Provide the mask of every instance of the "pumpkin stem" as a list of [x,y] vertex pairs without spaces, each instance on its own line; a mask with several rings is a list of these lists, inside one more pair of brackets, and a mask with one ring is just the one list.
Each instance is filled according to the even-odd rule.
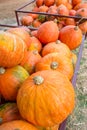
[[[76,21],[76,27],[80,24],[86,21],[83,16],[77,23]],[[76,30],[77,30],[77,29],[76,28]]]
[[0,68],[0,74],[4,74],[5,72],[5,68],[1,67]]
[[39,76],[35,76],[33,79],[34,83],[37,85],[38,85],[42,84],[44,80],[43,77]]
[[55,70],[56,69],[58,68],[58,62],[52,62],[50,66],[51,68]]
[[37,55],[39,53],[37,52],[39,51],[35,50],[34,49],[33,54]]
[[78,22],[74,29],[77,30],[78,30]]
[[60,44],[61,42],[62,41],[58,40],[57,39],[56,44]]

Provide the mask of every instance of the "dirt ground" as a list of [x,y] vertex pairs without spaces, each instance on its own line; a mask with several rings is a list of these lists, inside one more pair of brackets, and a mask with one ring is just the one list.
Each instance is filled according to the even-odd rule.
[[[83,50],[82,57],[80,65],[80,69],[78,73],[77,81],[76,86],[76,100],[77,100],[75,109],[72,115],[71,115],[67,124],[67,130],[87,130],[87,41],[85,41],[84,49]],[[29,2],[31,0],[0,0],[0,24],[16,24],[16,20],[14,11],[18,8],[24,4]]]
[[13,23],[11,24],[16,23],[15,12],[15,10],[22,6],[23,5],[31,1],[32,0],[0,0],[0,24],[6,24]]

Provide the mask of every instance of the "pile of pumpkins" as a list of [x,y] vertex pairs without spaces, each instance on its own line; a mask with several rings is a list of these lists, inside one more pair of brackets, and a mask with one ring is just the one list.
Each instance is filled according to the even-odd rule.
[[[86,33],[87,31],[87,20],[83,22],[83,17],[87,18],[87,2],[85,2],[81,0],[36,0],[35,3],[35,4],[32,10],[30,10],[34,12],[32,13],[26,13],[26,15],[23,15],[20,19],[21,24],[27,26],[31,26],[37,28],[43,23],[47,21],[53,20],[54,21],[58,24],[57,25],[59,28],[60,29],[67,25],[75,25],[79,24],[78,25],[83,32],[84,33]],[[59,15],[66,16],[71,16],[69,17],[59,17]],[[51,15],[45,15],[43,13],[49,14],[53,14]],[[79,17],[78,18],[77,20],[77,18],[73,18],[73,16]],[[41,14],[35,14],[38,12],[42,13]],[[52,15],[55,14],[57,15],[57,16]],[[36,13],[34,13],[35,11]]]
[[71,114],[75,107],[75,91],[73,86],[71,82],[73,75],[77,59],[76,54],[71,50],[74,50],[80,46],[82,39],[82,33],[81,29],[77,26],[73,25],[68,25],[64,27],[60,30],[57,25],[54,21],[47,21],[40,25],[39,29],[34,31],[30,31],[27,27],[21,27],[11,28],[5,31],[0,31],[0,91],[1,99],[3,98],[5,102],[1,102],[0,109],[0,130],[58,130],[60,124]]

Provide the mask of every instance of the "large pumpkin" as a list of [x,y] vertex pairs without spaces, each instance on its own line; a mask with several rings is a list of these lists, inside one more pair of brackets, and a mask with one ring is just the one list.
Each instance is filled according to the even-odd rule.
[[29,75],[27,71],[21,66],[17,66],[10,68],[6,69],[4,68],[0,68],[0,89],[1,93],[5,99],[6,100],[16,100],[17,93],[19,89],[21,84],[23,83],[26,78],[28,78]]
[[56,42],[52,42],[44,46],[42,50],[42,56],[44,56],[50,53],[52,53],[56,52],[61,53],[68,57],[72,56],[71,55],[71,52],[68,46],[60,41],[58,39]]
[[62,122],[67,118],[74,108],[75,102],[75,93],[72,85],[68,78],[63,74],[57,71],[47,70],[43,71],[40,71],[32,74],[22,85],[18,92],[17,98],[17,102],[18,108],[22,117],[26,120],[37,126],[48,127],[58,124]]
[[16,35],[23,39],[27,46],[28,48],[29,46],[29,45],[31,41],[31,40],[28,29],[22,27],[18,27],[16,28],[12,28],[8,30],[7,31]]
[[35,65],[38,63],[41,58],[41,57],[37,50],[33,50],[35,51],[28,51],[25,55],[20,65],[24,67],[29,73],[30,74],[34,73],[35,69]]
[[70,59],[62,54],[60,53],[51,53],[47,55],[42,58],[36,65],[36,71],[47,70],[55,70],[60,72],[67,76],[70,80],[71,79],[73,75],[73,68],[72,64],[71,59]]
[[18,110],[16,103],[7,103],[0,105],[0,124],[14,120],[21,119],[21,117]]
[[0,126],[0,130],[39,130],[31,124],[25,121],[21,120],[14,120],[16,121],[11,121],[3,124],[1,125]]
[[15,35],[8,32],[0,32],[0,66],[5,67],[12,67],[19,64],[23,58],[24,57],[24,53],[25,53],[27,49],[26,45],[22,39]]
[[58,39],[59,31],[57,25],[57,24],[52,21],[48,21],[44,23],[39,27],[39,28],[37,32],[37,36],[41,43],[42,42],[43,44],[47,44],[47,43],[56,41]]
[[59,40],[66,44],[67,46],[68,44],[68,46],[71,50],[75,49],[81,44],[82,38],[82,32],[78,26],[70,25],[68,25],[64,27],[60,30],[59,36]]

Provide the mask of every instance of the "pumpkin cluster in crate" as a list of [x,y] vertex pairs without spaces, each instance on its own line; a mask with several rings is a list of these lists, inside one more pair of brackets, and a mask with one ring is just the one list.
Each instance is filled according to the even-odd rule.
[[17,129],[24,130],[24,128],[27,130],[58,130],[59,126],[72,112],[75,106],[75,93],[74,88],[71,82],[73,76],[76,63],[77,59],[77,55],[71,50],[74,50],[80,46],[82,39],[82,32],[78,26],[70,25],[65,26],[60,30],[55,22],[51,21],[48,21],[40,25],[39,29],[34,31],[30,31],[27,27],[23,27],[11,28],[5,31],[0,31],[0,91],[1,99],[5,100],[0,104],[0,129],[3,130]]
[[[83,33],[86,33],[87,31],[87,20],[83,21],[83,17],[87,18],[87,4],[86,2],[82,2],[82,0],[69,0],[71,1],[67,0],[36,0],[35,3],[35,4],[32,10],[31,9],[32,13],[26,13],[26,15],[22,16],[20,19],[21,24],[25,26],[31,26],[37,28],[44,22],[52,20],[56,22],[58,27],[60,28],[58,29],[60,29],[67,25],[76,25],[78,24]],[[61,17],[61,15],[64,16],[71,16],[69,17]],[[80,19],[72,18],[75,16],[79,18]],[[37,14],[37,12],[41,13],[42,14]],[[58,16],[56,16],[52,15],[55,14]],[[50,13],[51,15],[49,15]],[[47,14],[44,14],[45,13]]]

